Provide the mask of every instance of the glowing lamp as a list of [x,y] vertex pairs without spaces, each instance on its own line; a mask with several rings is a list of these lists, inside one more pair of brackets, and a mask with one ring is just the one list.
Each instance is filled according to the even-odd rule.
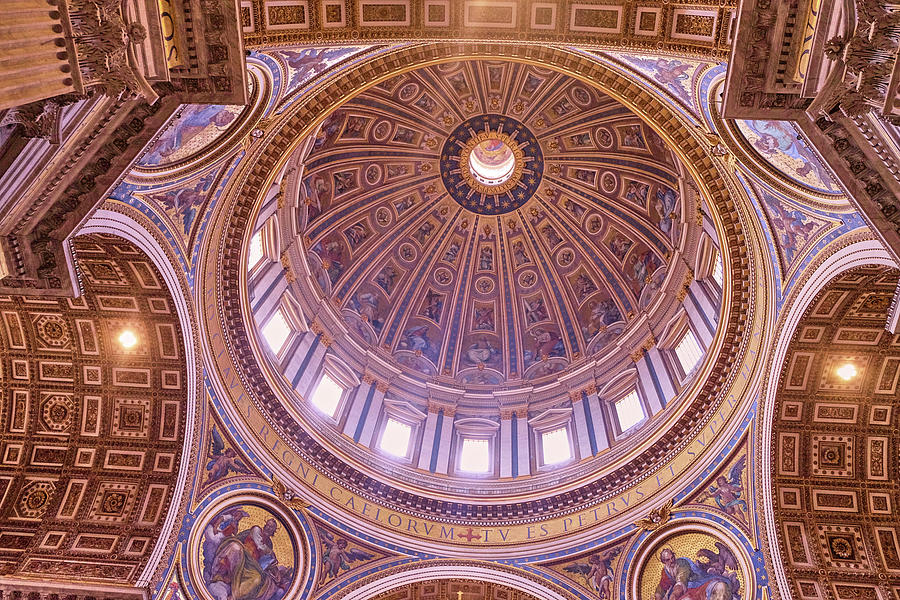
[[843,380],[848,381],[857,375],[858,371],[854,365],[850,363],[846,363],[838,368],[835,373]]
[[138,340],[134,332],[130,330],[123,330],[117,339],[124,349],[131,349],[137,344]]

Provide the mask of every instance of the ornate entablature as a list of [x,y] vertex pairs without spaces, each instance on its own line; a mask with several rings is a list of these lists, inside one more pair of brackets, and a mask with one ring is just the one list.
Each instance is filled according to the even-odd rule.
[[509,1],[487,3],[475,0],[354,0],[347,2],[324,0],[301,1],[265,0],[240,0],[241,25],[245,43],[252,48],[298,45],[455,41],[479,40],[508,41],[523,44],[574,44],[584,47],[622,48],[724,58],[731,47],[733,20],[736,14],[736,2],[729,0],[713,5],[689,1],[632,6],[625,2],[573,3],[557,0],[525,3]]
[[900,26],[896,12],[890,6],[872,0],[786,3],[751,0],[743,5],[724,95],[723,116],[730,119],[792,120],[833,171],[854,204],[867,216],[895,256],[900,245],[900,209],[896,201],[900,187],[894,105],[898,86],[897,37]]

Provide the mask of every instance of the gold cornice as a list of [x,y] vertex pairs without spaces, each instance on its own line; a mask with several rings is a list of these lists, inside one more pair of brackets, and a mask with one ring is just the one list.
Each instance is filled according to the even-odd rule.
[[313,320],[309,326],[310,331],[315,334],[319,336],[322,344],[327,348],[333,343],[333,337],[328,334],[318,320]]
[[685,273],[683,280],[682,285],[678,292],[676,297],[679,302],[683,302],[686,298],[689,291],[689,287],[693,281],[693,277],[694,275],[692,270],[688,269]]
[[286,281],[290,284],[296,282],[296,277],[292,269],[289,256],[287,252],[284,252],[280,257],[280,263],[284,269],[285,277]]
[[584,394],[588,397],[592,395],[597,394],[598,389],[596,383],[592,383],[584,387],[569,392],[569,397],[572,402],[578,401],[582,399],[582,394]]
[[456,406],[451,403],[437,401],[433,399],[429,399],[427,406],[428,413],[436,413],[443,411],[444,415],[450,417],[455,416],[456,410]]

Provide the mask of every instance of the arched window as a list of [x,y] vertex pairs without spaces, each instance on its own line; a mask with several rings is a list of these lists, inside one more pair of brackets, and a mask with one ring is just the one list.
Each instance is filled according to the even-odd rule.
[[377,448],[391,457],[406,462],[411,461],[416,440],[422,425],[427,416],[413,405],[403,401],[385,398],[383,406],[383,414],[380,421],[378,436]]
[[294,331],[289,324],[281,307],[279,307],[262,327],[261,332],[269,347],[278,358]]
[[491,464],[490,457],[490,444],[488,439],[483,438],[463,437],[459,458],[459,467],[461,471],[472,473],[489,473]]
[[684,373],[689,374],[699,363],[703,356],[703,352],[692,330],[689,327],[684,333],[680,340],[675,347],[675,353]]
[[536,461],[538,469],[545,468],[551,468],[575,458],[574,446],[571,425],[573,412],[571,407],[558,407],[549,409],[529,420],[528,423],[534,433]]
[[412,427],[408,424],[390,417],[386,421],[379,444],[380,449],[395,457],[404,458],[409,455],[409,445],[412,431]]
[[311,402],[319,411],[328,416],[333,418],[335,415],[346,390],[327,373],[323,373],[311,397]]
[[249,242],[247,269],[251,276],[259,271],[260,265],[268,261],[276,260],[278,254],[277,247],[277,217],[273,216],[265,221],[254,233]]
[[339,422],[345,406],[349,403],[349,399],[353,391],[360,383],[354,371],[343,361],[332,353],[326,352],[321,360],[321,367],[318,371],[317,378],[314,383],[309,389],[307,398],[309,402],[318,413],[327,417],[335,423]]
[[715,261],[713,266],[712,275],[713,280],[719,285],[720,289],[723,287],[724,277],[724,267],[721,252],[716,251]]
[[615,411],[619,426],[621,432],[625,432],[640,423],[646,418],[646,414],[638,396],[637,389],[632,389],[625,395],[614,402]]
[[570,460],[573,456],[571,444],[569,437],[569,430],[567,426],[563,426],[549,431],[545,431],[541,433],[541,442],[543,461],[545,465],[556,465]]
[[258,230],[251,238],[250,245],[248,252],[248,270],[251,271],[255,268],[264,257],[264,253],[262,237],[262,231]]
[[609,420],[611,432],[616,440],[623,439],[630,430],[644,422],[652,413],[647,403],[646,391],[642,386],[648,383],[640,378],[638,368],[631,369],[612,379],[599,391],[598,395],[605,400],[604,404]]
[[458,420],[455,425],[457,436],[457,470],[462,473],[476,475],[493,475],[495,470],[495,457],[496,439],[500,425],[488,419],[476,418]]

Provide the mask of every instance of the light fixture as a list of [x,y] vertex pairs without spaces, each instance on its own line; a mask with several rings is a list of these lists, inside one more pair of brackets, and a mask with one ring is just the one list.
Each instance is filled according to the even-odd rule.
[[846,363],[838,368],[836,371],[837,375],[843,380],[848,381],[856,376],[858,372],[855,366],[851,363]]
[[133,331],[126,329],[121,332],[118,338],[119,343],[126,349],[131,349],[136,345],[138,341],[137,337]]

